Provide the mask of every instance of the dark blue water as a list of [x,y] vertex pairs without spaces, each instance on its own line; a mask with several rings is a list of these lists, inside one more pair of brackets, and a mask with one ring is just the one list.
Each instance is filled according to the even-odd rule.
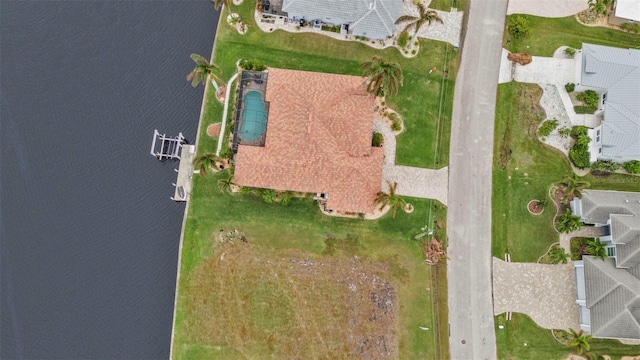
[[171,202],[176,163],[160,163],[149,154],[153,128],[174,136],[181,130],[190,141],[195,140],[203,88],[192,89],[184,77],[193,67],[190,53],[210,54],[218,16],[209,1],[0,1],[0,161],[1,187],[0,200],[1,312],[0,357],[5,358],[137,358],[167,358],[169,353],[178,247],[184,204]]

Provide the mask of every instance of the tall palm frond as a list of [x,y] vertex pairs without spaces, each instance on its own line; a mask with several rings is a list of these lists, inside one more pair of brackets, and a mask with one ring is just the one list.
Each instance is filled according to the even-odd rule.
[[402,31],[408,31],[413,27],[416,34],[422,26],[426,23],[430,26],[434,20],[435,21],[443,24],[443,20],[440,17],[436,11],[426,8],[422,3],[418,3],[419,16],[405,15],[401,16],[396,20],[396,24],[401,24],[407,22],[406,28]]
[[374,202],[375,205],[379,206],[380,211],[387,206],[390,206],[391,210],[392,217],[395,218],[396,212],[399,209],[403,209],[406,205],[406,201],[396,193],[397,186],[397,182],[392,183],[388,182],[387,183],[389,187],[389,192],[384,192],[380,191],[377,195],[377,197]]
[[398,63],[390,63],[379,57],[374,56],[371,61],[368,61],[361,64],[361,68],[364,70],[363,74],[367,79],[367,91],[371,94],[375,96],[391,94],[397,94],[399,86],[402,86],[403,82],[403,73]]
[[221,72],[220,68],[216,64],[211,63],[200,55],[196,54],[191,54],[191,58],[196,64],[195,68],[187,75],[186,80],[192,82],[191,85],[195,88],[200,82],[204,84],[209,76],[213,79],[220,85],[224,84],[220,76]]

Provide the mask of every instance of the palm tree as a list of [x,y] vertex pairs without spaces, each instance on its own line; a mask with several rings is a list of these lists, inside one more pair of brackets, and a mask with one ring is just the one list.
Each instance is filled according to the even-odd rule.
[[586,187],[590,186],[590,183],[586,181],[582,181],[578,179],[575,173],[571,176],[565,176],[562,182],[559,182],[561,186],[565,187],[565,193],[563,197],[563,201],[567,200],[573,196],[580,198],[582,197],[582,190]]
[[590,255],[595,256],[603,260],[607,257],[606,249],[604,244],[597,238],[594,238],[587,241],[587,251]]
[[221,192],[230,192],[231,190],[231,186],[236,184],[232,181],[234,180],[234,176],[231,172],[228,177],[223,179],[219,179],[217,182],[218,187]]
[[196,64],[195,68],[186,77],[187,81],[191,81],[192,86],[195,87],[201,82],[205,84],[208,77],[209,76],[214,80],[221,86],[224,84],[220,76],[221,71],[219,67],[213,63],[209,63],[205,58],[200,55],[196,54],[191,54],[190,58],[191,57]]
[[214,154],[216,153],[209,153],[211,152],[197,156],[194,161],[194,167],[199,170],[200,176],[205,176],[211,168],[215,167],[215,162],[219,160],[219,157]]
[[430,26],[434,20],[435,21],[443,24],[443,20],[441,19],[436,11],[426,8],[422,3],[418,3],[419,16],[418,17],[410,15],[404,15],[396,20],[395,24],[400,24],[406,22],[408,22],[403,32],[408,32],[412,28],[414,28],[414,33],[411,40],[409,47],[415,42],[415,38],[420,28],[426,23]]
[[597,16],[607,16],[609,11],[609,5],[611,4],[611,0],[589,0],[588,5],[589,3],[589,11],[593,13]]
[[214,3],[214,7],[216,11],[219,10],[224,5],[225,8],[230,9],[231,4],[231,0],[209,0]]
[[392,216],[394,219],[397,209],[403,209],[406,205],[406,201],[402,198],[396,193],[397,186],[397,182],[392,183],[388,182],[389,190],[388,194],[382,191],[378,193],[374,203],[375,205],[379,205],[381,210],[387,206],[390,206],[392,212]]
[[363,75],[367,77],[367,91],[374,96],[385,96],[389,94],[397,94],[399,86],[402,86],[403,82],[403,75],[399,64],[386,62],[384,59],[374,56],[371,61],[368,61],[361,64],[361,67],[364,71]]
[[536,206],[539,209],[545,209],[548,204],[548,200],[549,201],[547,197],[543,197],[542,199],[537,201]]
[[581,225],[579,216],[574,216],[569,208],[566,208],[564,212],[559,216],[556,225],[557,230],[562,233],[570,233],[580,229]]
[[567,260],[570,256],[570,254],[566,253],[564,249],[564,248],[557,246],[553,248],[552,248],[549,253],[549,259],[551,263],[556,264],[560,263],[567,264]]
[[592,336],[588,334],[583,334],[583,330],[576,331],[571,328],[570,331],[572,337],[571,341],[567,345],[568,347],[572,347],[576,349],[577,354],[580,355],[584,352],[588,352],[590,349],[590,345],[588,342]]

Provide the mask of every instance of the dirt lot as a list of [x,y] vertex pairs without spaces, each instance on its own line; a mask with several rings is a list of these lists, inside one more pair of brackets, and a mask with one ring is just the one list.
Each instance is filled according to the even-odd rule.
[[185,328],[194,330],[186,336],[190,341],[219,348],[226,358],[231,353],[243,358],[268,357],[294,359],[324,358],[329,359],[385,359],[398,357],[397,296],[395,287],[386,279],[390,278],[386,265],[354,257],[340,258],[310,254],[295,250],[276,250],[239,240],[218,242],[209,257],[194,270],[188,290],[183,292],[192,296],[188,301],[189,307],[184,316]]

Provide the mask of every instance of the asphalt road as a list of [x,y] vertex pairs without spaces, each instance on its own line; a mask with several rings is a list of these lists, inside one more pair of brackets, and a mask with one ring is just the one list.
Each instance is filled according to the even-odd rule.
[[475,360],[496,358],[495,332],[493,315],[491,258],[491,210],[493,137],[497,85],[500,65],[501,43],[508,0],[471,0],[461,62],[455,89],[451,141],[447,229],[449,238],[448,255],[450,259],[447,269],[451,359]]

